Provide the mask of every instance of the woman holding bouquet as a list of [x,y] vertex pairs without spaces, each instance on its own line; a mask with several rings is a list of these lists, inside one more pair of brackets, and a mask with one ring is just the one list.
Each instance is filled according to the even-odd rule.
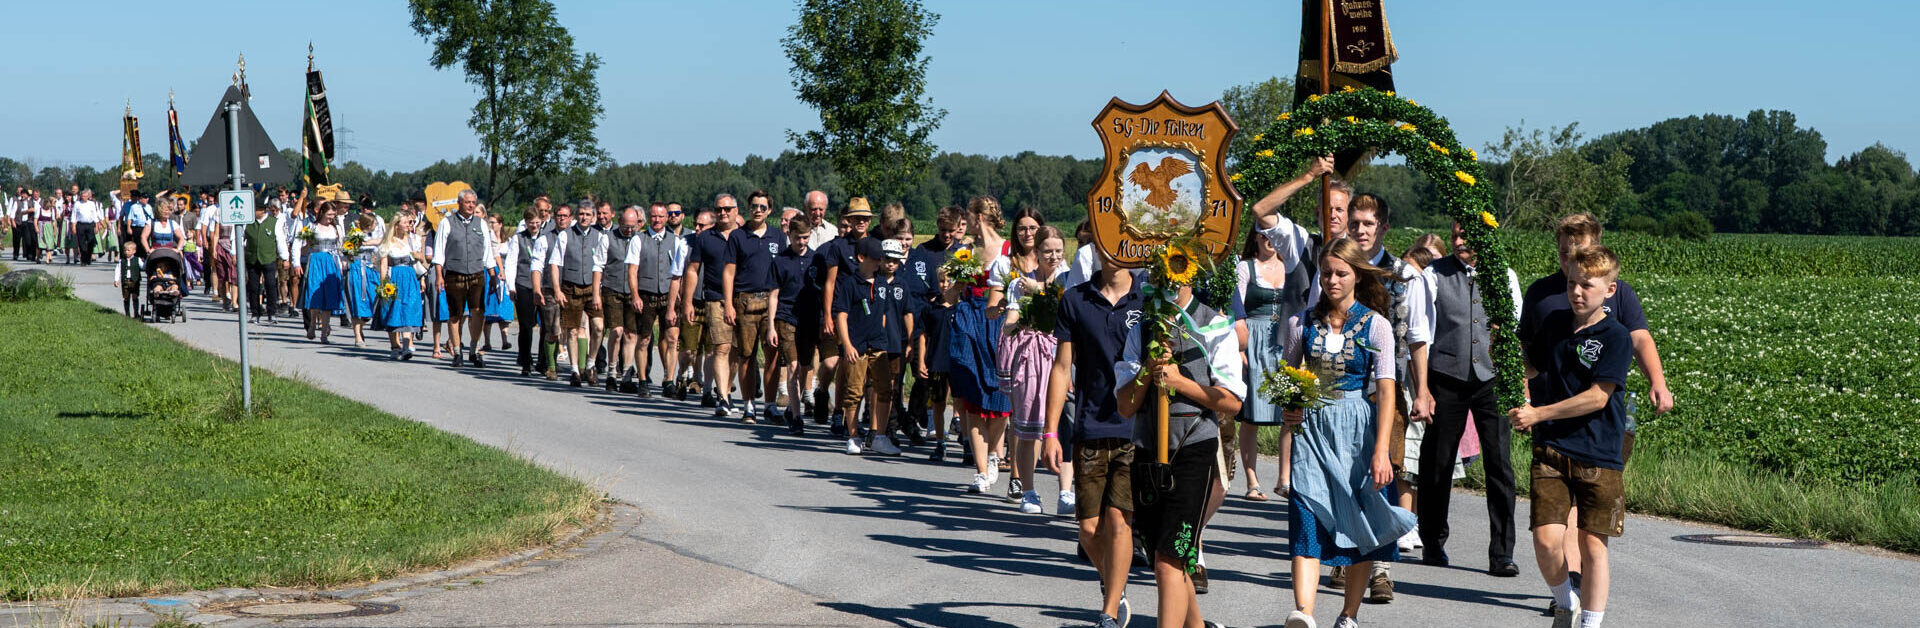
[[[1046,420],[1044,408],[1058,341],[1053,334],[1066,267],[1063,235],[1054,227],[1040,226],[1033,238],[1037,245],[1037,267],[1030,273],[1017,274],[1009,279],[1004,303],[1006,308],[998,366],[1012,404],[1011,422],[1015,436],[1012,486],[1023,487],[1020,510],[1024,513],[1037,514],[1044,512],[1034,476]],[[1062,464],[1061,487],[1057,503],[1057,515],[1071,514],[1075,503],[1070,465]]]
[[[1287,423],[1299,430],[1292,440],[1289,524],[1292,535],[1292,578],[1296,608],[1286,619],[1287,628],[1311,628],[1320,566],[1351,566],[1354,573],[1369,573],[1373,562],[1398,560],[1396,541],[1416,525],[1413,513],[1392,505],[1389,490],[1394,479],[1388,452],[1395,404],[1374,402],[1395,398],[1394,336],[1391,324],[1378,312],[1389,306],[1389,297],[1380,281],[1385,272],[1368,264],[1361,246],[1344,237],[1329,243],[1319,254],[1321,298],[1316,307],[1290,318],[1284,344],[1287,364],[1310,370],[1318,379],[1317,399],[1282,401]],[[1347,579],[1343,606],[1336,628],[1353,626],[1368,584],[1365,578]],[[1375,398],[1367,397],[1368,383],[1373,383]]]
[[295,259],[305,276],[303,295],[307,313],[306,322],[308,339],[314,339],[317,330],[321,343],[330,343],[331,316],[344,311],[345,300],[341,253],[345,236],[344,229],[338,225],[337,206],[331,202],[324,202],[319,205],[318,213],[313,224],[303,229],[296,241]]
[[[1016,306],[1017,301],[1008,297],[1007,290],[1021,279],[1039,281],[1038,234],[1045,225],[1043,216],[1032,207],[1023,207],[1015,213],[1013,221],[1013,237],[1005,241],[1003,254],[996,257],[986,266],[989,291],[986,314],[999,331],[1004,329],[1008,309]],[[1020,476],[1013,466],[1009,445],[1017,445],[1018,435],[1008,438],[1005,424],[994,426],[1001,435],[988,437],[988,443],[999,470],[1012,471],[1006,495],[1008,501],[1017,503],[1023,499],[1024,489],[1030,488],[1031,478]],[[1002,390],[1011,393],[1013,375],[1009,361],[1014,350],[1007,335],[1002,333],[994,344],[996,368]]]
[[422,290],[414,264],[420,252],[412,246],[410,236],[414,229],[415,218],[407,214],[399,214],[376,251],[381,281],[376,295],[389,302],[381,309],[382,318],[379,322],[389,333],[391,359],[408,360],[413,356],[413,336],[422,324],[423,315]]
[[956,252],[941,272],[956,280],[949,288],[954,302],[949,351],[950,360],[949,381],[958,404],[976,473],[969,488],[971,493],[986,493],[997,481],[999,456],[990,454],[1001,446],[993,443],[1004,439],[1006,424],[1011,412],[1011,402],[1002,388],[996,358],[1000,334],[998,317],[989,315],[989,268],[1002,256],[1005,240],[997,231],[1004,223],[996,200],[986,195],[970,200],[969,207],[975,218],[969,225],[973,243]]
[[368,240],[378,225],[377,217],[369,211],[360,214],[350,227],[342,249],[351,261],[345,275],[346,308],[347,318],[353,330],[356,347],[365,347],[364,331],[367,324],[373,317],[380,277],[376,269],[377,262],[375,248]]

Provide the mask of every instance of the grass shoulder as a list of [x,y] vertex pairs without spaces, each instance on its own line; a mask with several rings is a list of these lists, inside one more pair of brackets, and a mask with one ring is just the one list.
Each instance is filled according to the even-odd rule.
[[0,317],[11,331],[0,338],[0,380],[9,383],[0,411],[0,566],[0,593],[10,600],[141,595],[167,591],[260,586],[317,587],[383,578],[551,542],[560,531],[591,521],[598,494],[584,484],[501,451],[256,368],[253,378],[256,415],[244,418],[237,405],[237,364],[182,345],[160,332],[91,304],[71,299],[0,303]]

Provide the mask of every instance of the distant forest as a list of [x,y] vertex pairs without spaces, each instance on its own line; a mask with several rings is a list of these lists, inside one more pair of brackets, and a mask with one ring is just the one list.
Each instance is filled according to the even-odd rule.
[[[1713,231],[1855,235],[1920,235],[1920,179],[1904,154],[1877,144],[1826,164],[1826,143],[1816,130],[1797,126],[1791,112],[1755,111],[1743,117],[1712,114],[1673,119],[1584,141],[1569,127],[1546,134],[1511,130],[1500,145],[1489,145],[1483,154],[1496,202],[1537,205],[1563,187],[1601,191],[1545,204],[1549,215],[1592,210],[1615,226],[1654,232],[1689,220]],[[750,156],[740,163],[718,160],[703,164],[629,163],[542,181],[530,187],[566,200],[590,193],[623,205],[658,199],[706,206],[716,193],[767,189],[777,206],[799,206],[807,189],[825,189],[838,207],[850,194],[826,164],[787,151],[774,158]],[[916,217],[930,217],[940,206],[965,203],[972,195],[993,194],[1006,208],[1036,207],[1052,222],[1072,225],[1085,215],[1085,198],[1101,165],[1100,161],[1025,153],[1001,157],[947,153],[934,157],[929,173],[905,198],[897,199]],[[334,178],[356,196],[369,196],[384,206],[414,197],[433,181],[484,181],[484,163],[472,157],[407,172],[373,171],[351,160],[333,169]],[[1377,164],[1356,176],[1356,188],[1382,195],[1395,209],[1396,226],[1441,227],[1445,223],[1429,184],[1408,167]],[[17,185],[44,189],[76,183],[102,192],[117,187],[118,169],[39,167],[31,161],[0,157],[0,184],[9,195]],[[164,156],[146,155],[149,188],[167,171]],[[1591,168],[1574,161],[1580,180],[1564,183],[1568,168],[1554,160],[1571,161],[1576,156]],[[518,215],[520,201],[494,202],[494,210]],[[285,163],[299,164],[297,153],[284,149]],[[1241,190],[1249,203],[1266,190]]]

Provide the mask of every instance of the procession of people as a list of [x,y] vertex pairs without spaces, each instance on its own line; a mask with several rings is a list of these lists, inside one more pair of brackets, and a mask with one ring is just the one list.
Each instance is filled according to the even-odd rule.
[[[1001,498],[1023,515],[1051,514],[1078,520],[1079,554],[1094,567],[1101,596],[1088,615],[1099,628],[1126,627],[1133,613],[1125,588],[1136,561],[1152,570],[1162,625],[1209,626],[1196,596],[1209,591],[1203,530],[1241,473],[1246,501],[1284,500],[1294,588],[1287,627],[1313,626],[1322,570],[1342,596],[1334,626],[1356,626],[1364,604],[1394,602],[1394,561],[1449,565],[1448,501],[1471,448],[1483,461],[1491,530],[1485,570],[1492,577],[1517,577],[1512,431],[1532,430],[1530,527],[1555,626],[1600,626],[1610,585],[1606,541],[1624,533],[1621,473],[1632,448],[1634,400],[1623,390],[1628,367],[1637,362],[1652,385],[1651,405],[1663,413],[1673,404],[1644,315],[1592,215],[1565,216],[1556,232],[1561,271],[1521,291],[1518,276],[1507,270],[1525,353],[1530,406],[1496,407],[1491,333],[1471,250],[1456,223],[1450,243],[1424,236],[1405,252],[1384,247],[1393,216],[1387,200],[1333,180],[1321,234],[1287,219],[1281,205],[1333,167],[1322,157],[1250,206],[1252,228],[1235,242],[1235,292],[1225,308],[1206,305],[1189,286],[1156,297],[1143,272],[1118,267],[1093,244],[1087,223],[1069,232],[1029,207],[1008,214],[992,196],[978,196],[916,225],[901,206],[852,197],[837,206],[821,190],[784,209],[765,191],[720,194],[689,212],[681,202],[533,198],[512,227],[469,189],[442,215],[417,198],[388,213],[338,187],[265,194],[238,250],[204,197],[112,193],[104,204],[87,189],[18,190],[5,202],[14,260],[32,263],[115,261],[129,315],[142,316],[146,260],[180,254],[178,286],[265,325],[297,325],[316,344],[348,331],[356,348],[384,332],[390,360],[414,360],[422,340],[433,358],[460,369],[506,368],[591,393],[699,404],[719,420],[776,424],[794,439],[824,432],[833,450],[852,455],[915,455],[965,468],[953,477],[967,492]],[[1291,409],[1262,393],[1263,381],[1288,368],[1321,375],[1318,402]],[[1142,323],[1155,297],[1181,310],[1171,338],[1150,343]],[[1263,469],[1256,442],[1260,427],[1280,427],[1280,465]],[[1157,435],[1148,391],[1167,395],[1169,434]],[[1156,464],[1146,452],[1159,435],[1169,440],[1170,460]],[[246,304],[236,303],[235,264],[244,265]],[[1057,476],[1042,491],[1041,468]]]

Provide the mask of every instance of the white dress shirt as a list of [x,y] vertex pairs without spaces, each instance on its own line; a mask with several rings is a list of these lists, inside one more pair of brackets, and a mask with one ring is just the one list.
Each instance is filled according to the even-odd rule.
[[[590,228],[581,237],[580,241],[574,241],[575,231],[570,228],[558,231],[554,243],[548,256],[547,268],[558,268],[563,266],[568,247],[584,244],[591,247],[591,261],[590,272],[601,272],[607,260],[607,241],[604,233]],[[634,259],[629,255],[629,260]]]
[[[444,266],[446,255],[448,234],[455,228],[467,228],[461,222],[460,214],[456,212],[443,216],[436,231],[431,263],[436,266]],[[498,254],[495,248],[495,239],[492,235],[490,225],[483,216],[477,212],[470,218],[474,226],[479,230],[484,249],[482,253],[483,268],[494,268],[498,262]]]
[[[531,258],[530,268],[537,270],[546,268],[548,260],[547,241],[544,235],[537,234],[530,238],[522,238],[523,231],[514,234],[507,242],[503,265],[502,274],[507,286],[515,286],[520,258],[524,255]],[[520,246],[523,239],[530,242],[524,247]]]

